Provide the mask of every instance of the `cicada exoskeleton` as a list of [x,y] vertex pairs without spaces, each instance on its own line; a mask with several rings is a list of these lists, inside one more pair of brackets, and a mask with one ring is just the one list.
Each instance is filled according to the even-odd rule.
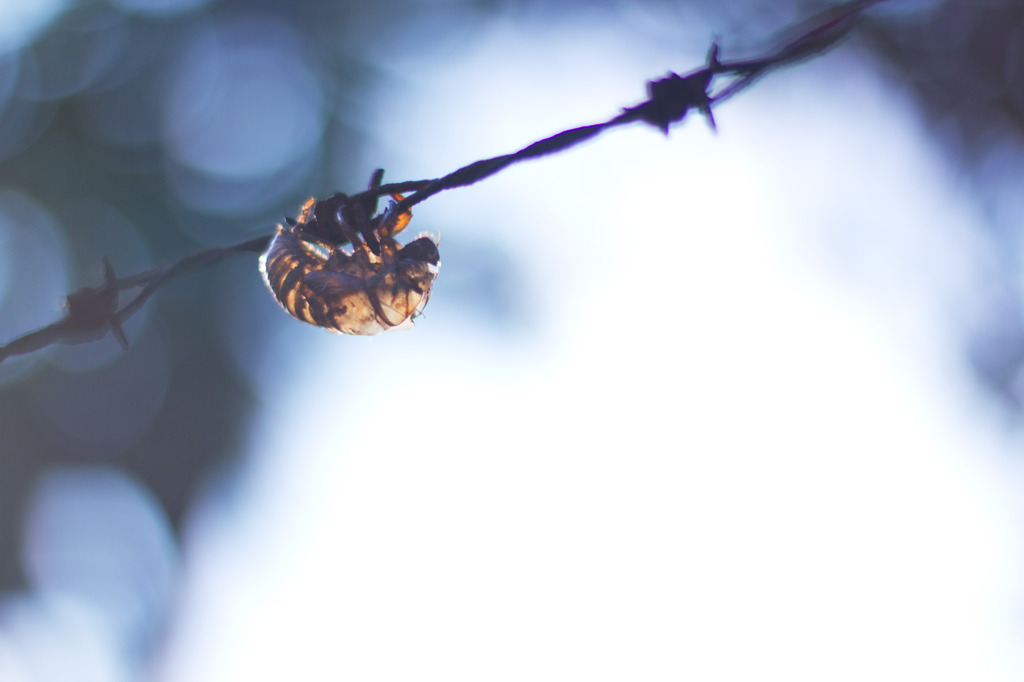
[[[342,194],[320,201],[309,200],[296,220],[279,225],[267,251],[261,256],[260,265],[265,281],[279,303],[296,319],[337,332],[360,335],[374,335],[388,330],[410,328],[425,307],[440,266],[437,243],[425,235],[401,247],[393,237],[409,223],[410,213],[404,212],[388,223],[383,215],[368,216],[364,206],[352,206]],[[349,251],[342,247],[346,242],[352,245]],[[363,209],[364,215],[352,213]]]

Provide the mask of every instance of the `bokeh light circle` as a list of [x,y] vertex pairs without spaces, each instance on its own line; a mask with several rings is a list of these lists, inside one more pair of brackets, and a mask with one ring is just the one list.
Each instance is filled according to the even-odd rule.
[[174,70],[165,106],[164,141],[171,156],[184,166],[213,179],[243,181],[261,179],[278,172],[305,155],[318,141],[324,126],[325,114],[320,87],[297,34],[283,23],[254,15],[227,22],[196,37]]
[[207,4],[209,0],[108,0],[112,5],[126,13],[156,17],[167,17],[186,13],[200,8]]
[[0,54],[16,50],[30,43],[70,6],[69,0],[0,0]]
[[[63,235],[53,215],[45,208],[26,194],[8,189],[0,189],[0,338],[4,344],[24,334],[52,323],[60,318],[63,299],[69,291],[67,246]],[[20,375],[46,355],[45,351],[29,355],[7,358],[0,366],[0,386]]]
[[28,512],[23,555],[25,570],[31,584],[40,596],[58,595],[73,600],[94,615],[96,628],[105,630],[110,643],[120,642],[142,654],[158,630],[161,618],[172,594],[177,571],[177,549],[166,514],[152,493],[133,477],[123,472],[105,467],[63,467],[46,472],[35,488]]

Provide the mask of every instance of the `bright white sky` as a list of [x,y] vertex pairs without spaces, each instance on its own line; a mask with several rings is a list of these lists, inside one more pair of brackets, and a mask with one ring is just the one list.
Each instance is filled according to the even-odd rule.
[[[949,310],[968,307],[985,250],[972,238],[975,217],[901,95],[884,86],[843,51],[768,78],[718,110],[718,136],[694,119],[665,138],[651,129],[623,129],[571,153],[530,163],[473,187],[437,197],[417,209],[412,228],[442,232],[442,246],[490,239],[512,260],[523,318],[513,329],[496,327],[459,304],[442,271],[433,298],[416,330],[370,339],[344,338],[297,326],[288,341],[305,349],[292,386],[272,386],[252,444],[254,459],[233,496],[213,498],[197,512],[187,539],[185,597],[158,681],[369,680],[1013,680],[1022,680],[1020,476],[954,353]],[[565,127],[596,121],[641,98],[644,79],[700,62],[703,45],[682,56],[675,45],[653,45],[635,25],[496,26],[485,37],[434,56],[394,57],[393,76],[380,90],[379,147],[367,154],[366,168],[384,164],[392,179],[434,176],[483,156],[507,152]]]

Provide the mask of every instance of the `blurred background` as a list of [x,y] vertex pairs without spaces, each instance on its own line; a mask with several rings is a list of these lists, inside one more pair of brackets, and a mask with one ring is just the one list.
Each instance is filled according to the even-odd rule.
[[[411,230],[440,235],[443,268],[417,329],[371,338],[339,337],[288,318],[264,288],[251,254],[168,284],[125,328],[133,345],[124,353],[114,340],[51,348],[0,363],[0,681],[534,679],[1024,680],[1024,487],[1021,422],[1024,393],[1024,192],[1024,6],[1015,0],[895,0],[869,11],[854,37],[826,56],[772,74],[717,109],[718,134],[689,118],[667,136],[639,127],[616,130],[567,153],[519,165],[473,187],[446,192],[416,207]],[[828,5],[797,1],[566,0],[1,0],[0,5],[0,343],[58,319],[63,295],[99,281],[104,254],[121,275],[168,262],[194,249],[263,235],[310,196],[362,189],[377,166],[393,181],[430,178],[575,126],[600,121],[643,99],[645,80],[699,66],[714,36],[727,60],[774,49],[776,33]]]

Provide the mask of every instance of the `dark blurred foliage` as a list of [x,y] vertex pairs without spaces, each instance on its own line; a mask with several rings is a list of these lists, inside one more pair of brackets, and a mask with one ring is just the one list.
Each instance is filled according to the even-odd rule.
[[[5,340],[58,317],[56,297],[24,273],[60,267],[60,252],[66,253],[66,292],[98,281],[103,254],[121,275],[139,271],[203,246],[225,244],[266,232],[283,214],[293,215],[306,197],[364,185],[371,168],[356,163],[363,145],[361,94],[379,74],[372,61],[373,50],[401,38],[392,30],[393,16],[408,15],[447,23],[452,44],[489,13],[539,8],[567,12],[572,3],[296,2],[292,0],[226,0],[161,13],[129,11],[145,3],[80,2],[65,11],[31,43],[0,58],[0,212],[8,216],[0,299]],[[155,297],[126,330],[133,341],[132,350],[122,354],[111,338],[87,348],[56,348],[0,364],[0,592],[26,587],[21,526],[42,474],[58,466],[107,465],[131,474],[155,496],[173,527],[179,530],[200,483],[238,456],[259,385],[244,364],[260,354],[222,332],[225,317],[245,325],[245,343],[259,345],[274,327],[293,324],[263,291],[251,257],[178,280]],[[900,3],[873,11],[857,39],[858,46],[869,46],[890,77],[916,98],[936,134],[970,179],[984,184],[994,151],[1018,150],[1024,133],[1024,6],[1017,0],[947,0],[933,3]],[[1008,405],[1019,407],[1024,324],[1017,264],[1008,256],[1004,271],[992,273],[993,310],[968,344],[967,356],[986,387]],[[722,27],[725,48],[764,37],[766,24],[774,28],[821,7],[797,3],[733,2],[696,5]],[[35,220],[55,228],[65,243],[11,253]],[[473,296],[507,295],[504,283],[473,272],[464,275]],[[991,237],[1016,254],[1020,223],[993,220]],[[51,253],[57,265],[27,262],[39,253]],[[665,64],[665,69],[685,70],[697,64]],[[290,78],[280,80],[271,71],[278,65]],[[265,132],[293,126],[278,138]],[[493,263],[504,256],[481,250]]]
[[[1024,365],[1024,295],[1020,284],[1022,221],[1019,203],[1007,210],[1007,198],[999,188],[1005,178],[1020,177],[1024,148],[1024,4],[1014,0],[945,0],[929,10],[903,16],[895,14],[866,26],[862,36],[901,87],[914,96],[935,136],[985,208],[989,237],[1001,255],[990,278],[989,308],[966,342],[966,355],[982,384],[1017,417],[1024,401],[1021,370]],[[1020,196],[1019,179],[1011,191]]]

